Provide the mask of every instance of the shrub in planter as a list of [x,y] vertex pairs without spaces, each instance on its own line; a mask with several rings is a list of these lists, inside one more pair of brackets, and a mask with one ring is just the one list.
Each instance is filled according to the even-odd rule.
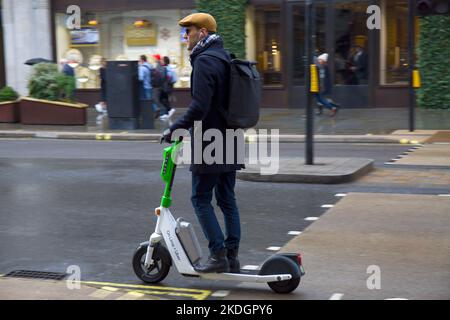
[[19,97],[18,93],[8,86],[7,86],[0,90],[0,102],[3,102],[16,101]]
[[46,63],[39,63],[34,66],[29,82],[28,88],[29,88],[30,97],[38,99],[53,101],[74,102],[75,79],[58,71],[58,68],[56,64]]
[[20,105],[21,121],[24,124],[48,124],[71,125],[86,125],[86,111],[87,105],[74,102],[75,79],[58,71],[58,65],[49,63],[39,63],[34,66],[29,82],[28,86],[30,94],[30,98],[23,98]]
[[19,117],[18,100],[19,96],[17,92],[10,87],[6,86],[0,90],[0,122],[6,122],[11,123],[19,121]]

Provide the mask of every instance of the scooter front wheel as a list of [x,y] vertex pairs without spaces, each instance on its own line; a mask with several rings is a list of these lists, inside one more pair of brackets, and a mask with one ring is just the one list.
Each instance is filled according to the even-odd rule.
[[135,252],[133,258],[133,267],[134,271],[138,278],[147,283],[157,283],[163,280],[167,275],[170,269],[171,265],[171,260],[170,255],[167,249],[162,245],[158,243],[155,247],[153,253],[153,264],[148,268],[145,267],[145,259],[147,251],[148,244],[138,247]]

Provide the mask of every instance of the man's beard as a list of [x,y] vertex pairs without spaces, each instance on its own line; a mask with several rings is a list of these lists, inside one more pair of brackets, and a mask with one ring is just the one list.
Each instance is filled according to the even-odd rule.
[[187,49],[188,51],[192,51],[194,48],[202,39],[200,39],[200,34],[197,34],[196,40],[192,43],[190,41]]

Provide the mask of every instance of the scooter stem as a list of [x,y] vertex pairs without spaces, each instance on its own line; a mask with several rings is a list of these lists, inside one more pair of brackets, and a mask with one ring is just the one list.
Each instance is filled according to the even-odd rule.
[[171,192],[175,174],[176,168],[175,160],[177,155],[178,150],[183,140],[181,136],[178,141],[174,142],[171,146],[164,149],[163,158],[163,162],[161,172],[161,176],[162,180],[166,183],[163,195],[161,199],[161,207],[168,208],[171,206],[172,199],[171,198]]

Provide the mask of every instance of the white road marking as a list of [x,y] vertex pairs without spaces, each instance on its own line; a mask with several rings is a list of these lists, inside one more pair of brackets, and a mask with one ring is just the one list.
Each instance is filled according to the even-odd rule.
[[231,291],[224,290],[221,290],[217,291],[210,295],[213,297],[218,297],[222,298],[228,296],[230,292]]
[[299,235],[303,232],[299,231],[290,231],[289,230],[288,235],[295,235],[293,236]]
[[331,204],[324,204],[326,205],[322,205],[321,208],[332,208],[335,206]]
[[337,197],[344,197],[348,195],[344,193],[343,193],[339,193],[334,195]]
[[437,196],[444,197],[450,197],[450,194],[440,194]]
[[332,295],[329,300],[341,300],[344,294],[340,293],[336,293]]
[[272,251],[277,251],[281,249],[281,247],[275,246],[270,246],[272,247],[268,247],[267,250]]
[[307,221],[314,221],[319,220],[319,217],[308,217],[304,219]]

